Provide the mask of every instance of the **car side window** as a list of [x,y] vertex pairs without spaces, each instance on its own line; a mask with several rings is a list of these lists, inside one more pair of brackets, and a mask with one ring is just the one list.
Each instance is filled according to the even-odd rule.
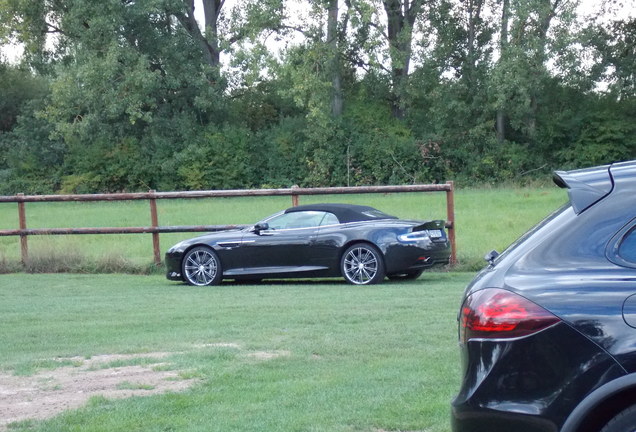
[[324,216],[320,224],[320,226],[336,225],[340,223],[338,219],[334,214],[329,212],[325,212]]
[[624,260],[632,263],[636,263],[636,227],[634,227],[624,236],[619,247],[618,251],[618,255]]
[[325,212],[315,211],[303,211],[299,212],[294,212],[284,213],[267,220],[270,229],[275,230],[290,229],[307,228],[319,226],[325,215]]

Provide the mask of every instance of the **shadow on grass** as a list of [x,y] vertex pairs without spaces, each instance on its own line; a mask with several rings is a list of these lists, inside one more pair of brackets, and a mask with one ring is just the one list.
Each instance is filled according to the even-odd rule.
[[[274,279],[252,280],[223,280],[218,286],[224,287],[239,286],[252,286],[256,287],[261,286],[325,286],[323,285],[363,288],[374,285],[355,285],[347,283],[344,279],[336,277],[334,278],[314,278],[312,279],[306,278]],[[450,272],[442,270],[435,270],[426,273],[416,279],[398,279],[392,280],[387,278],[379,284],[375,284],[375,286],[380,285],[404,285],[427,284],[446,280]],[[186,287],[191,286],[184,282],[173,282],[167,281],[167,283],[180,285]]]

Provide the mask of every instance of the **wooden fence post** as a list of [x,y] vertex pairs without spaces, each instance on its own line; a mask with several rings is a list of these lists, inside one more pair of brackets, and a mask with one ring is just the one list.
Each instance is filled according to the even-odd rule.
[[449,239],[451,244],[451,248],[450,265],[457,265],[457,253],[455,225],[455,217],[454,194],[454,181],[447,181],[447,185],[449,185],[449,189],[446,193],[447,197],[447,213],[448,229]]
[[295,189],[299,189],[299,187],[298,185],[294,185],[291,187],[292,191],[292,206],[295,207],[299,205],[299,198],[298,194],[294,194],[293,191]]
[[[153,249],[154,261],[155,265],[161,265],[160,241],[158,232],[152,232],[153,245]],[[158,216],[157,211],[156,198],[153,197],[149,199],[150,204],[151,220],[151,226],[154,228],[158,227]],[[154,190],[150,190],[149,193],[153,195],[157,192]]]
[[[21,232],[20,236],[21,252],[21,261],[24,266],[28,262],[28,245],[27,234]],[[25,201],[18,200],[19,226],[19,230],[26,230],[27,228],[26,220]],[[20,197],[26,196],[22,193],[19,193],[15,196]]]

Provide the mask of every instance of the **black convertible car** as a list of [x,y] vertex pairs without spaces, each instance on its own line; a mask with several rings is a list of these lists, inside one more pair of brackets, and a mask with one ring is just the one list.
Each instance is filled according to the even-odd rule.
[[199,286],[214,285],[225,279],[258,281],[267,278],[344,277],[347,282],[358,285],[379,283],[387,276],[391,278],[417,278],[425,269],[437,264],[448,264],[450,248],[443,220],[415,221],[401,220],[368,206],[340,204],[315,204],[293,207],[273,215],[247,228],[213,233],[181,242],[171,248],[166,254],[167,278]]
[[555,172],[554,179],[557,185],[568,190],[569,202],[525,235],[499,256],[495,251],[487,255],[489,264],[466,289],[459,312],[459,337],[463,371],[461,389],[452,404],[452,430],[456,432],[636,432],[636,160],[582,170]]

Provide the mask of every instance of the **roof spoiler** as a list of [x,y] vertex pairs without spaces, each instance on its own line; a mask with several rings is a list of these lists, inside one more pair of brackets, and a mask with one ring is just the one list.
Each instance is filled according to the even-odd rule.
[[569,171],[555,171],[553,177],[555,184],[562,188],[567,188],[570,202],[576,214],[581,213],[611,193],[614,185],[613,179],[610,170],[611,164],[597,167],[585,169]]

